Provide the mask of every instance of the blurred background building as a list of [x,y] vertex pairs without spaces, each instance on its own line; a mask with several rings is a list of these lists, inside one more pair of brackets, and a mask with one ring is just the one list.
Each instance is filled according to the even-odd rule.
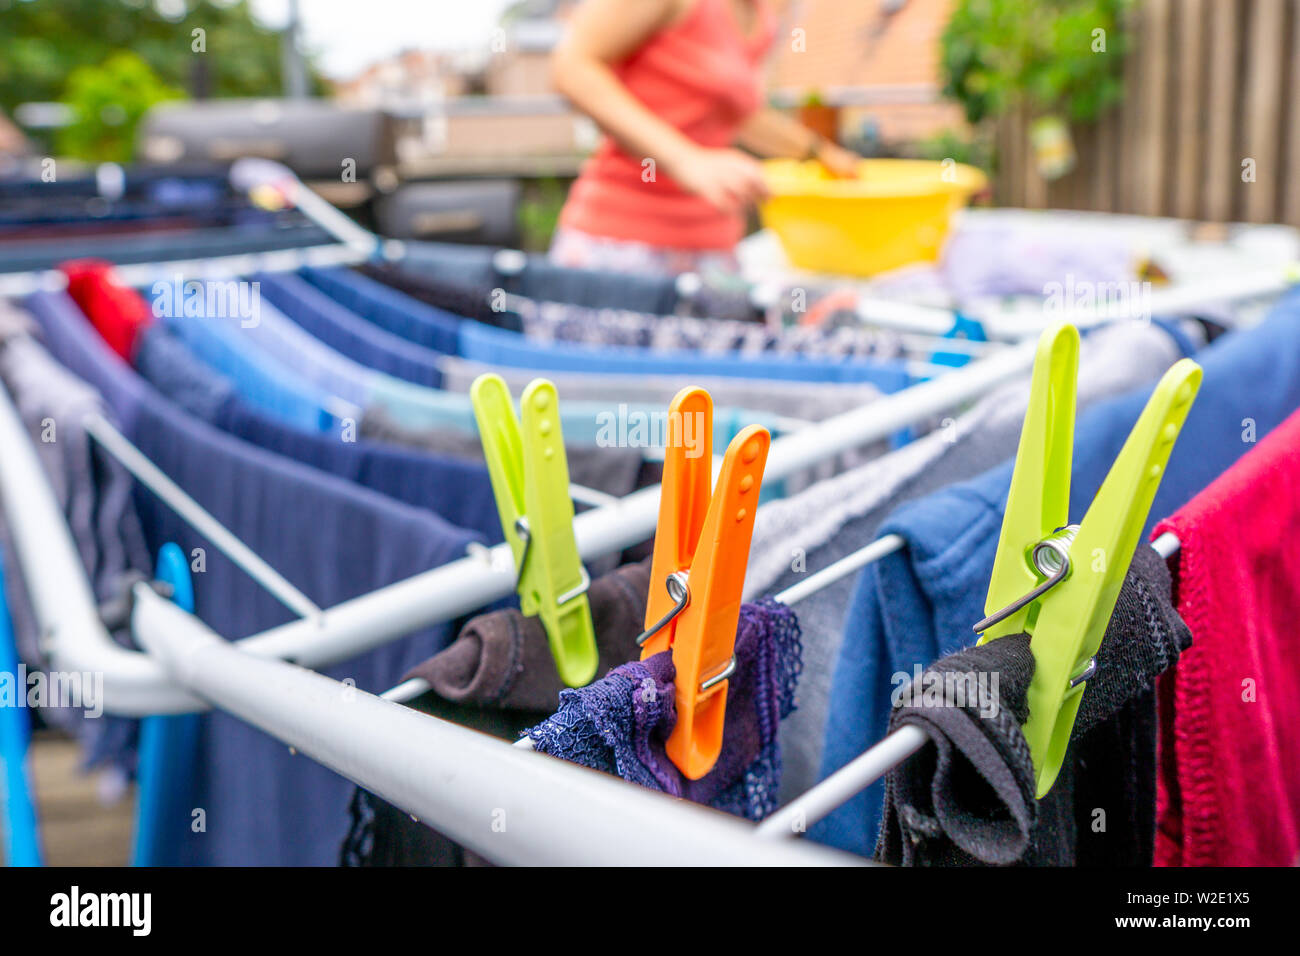
[[[566,186],[598,136],[549,86],[548,59],[577,0],[482,0],[476,3],[371,1],[363,6],[323,0],[0,0],[0,116],[0,155],[31,145],[34,154],[86,161],[223,162],[244,153],[278,157],[368,223],[387,233],[545,246]],[[998,202],[1019,206],[1079,208],[1221,221],[1300,222],[1300,176],[1256,175],[1255,170],[1300,169],[1300,0],[807,0],[771,0],[781,19],[767,72],[770,101],[868,155],[950,158],[989,170]]]

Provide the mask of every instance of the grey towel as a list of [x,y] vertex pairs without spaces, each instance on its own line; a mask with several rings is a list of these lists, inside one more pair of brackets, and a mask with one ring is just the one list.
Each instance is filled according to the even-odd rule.
[[[537,617],[524,617],[518,610],[508,609],[485,614],[470,620],[450,646],[410,671],[404,679],[423,678],[440,697],[452,702],[506,709],[551,712],[557,706],[560,691],[565,687],[557,675],[544,628]],[[650,563],[645,561],[624,566],[593,581],[588,593],[599,652],[598,677],[640,655],[635,639],[643,627],[649,585]]]

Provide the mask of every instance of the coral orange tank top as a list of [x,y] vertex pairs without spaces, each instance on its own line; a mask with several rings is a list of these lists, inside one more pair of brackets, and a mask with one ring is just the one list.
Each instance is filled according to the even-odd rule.
[[[728,0],[698,0],[682,20],[657,34],[613,70],[633,95],[652,112],[704,147],[730,147],[743,121],[763,105],[761,62],[774,36],[774,19],[763,0],[756,0],[757,26],[751,37],[744,37]],[[586,164],[570,191],[558,225],[598,236],[637,241],[670,248],[729,249],[743,236],[743,218],[717,210],[706,201],[686,192],[659,169],[650,173],[643,158],[630,156],[606,136]]]

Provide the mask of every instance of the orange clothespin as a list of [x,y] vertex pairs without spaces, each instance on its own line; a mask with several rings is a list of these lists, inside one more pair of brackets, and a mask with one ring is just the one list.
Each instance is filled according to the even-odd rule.
[[714,767],[721,750],[729,676],[735,671],[734,647],[742,592],[763,471],[771,439],[766,428],[750,425],[734,436],[726,452],[716,487],[712,490],[712,398],[702,387],[681,390],[670,405],[660,508],[655,541],[645,631],[638,639],[644,658],[671,648],[676,674],[676,725],[667,742],[667,754],[688,779],[700,779]]

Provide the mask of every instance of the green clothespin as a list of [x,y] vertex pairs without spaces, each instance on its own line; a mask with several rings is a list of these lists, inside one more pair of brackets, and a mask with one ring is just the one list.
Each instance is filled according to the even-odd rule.
[[1028,692],[1029,717],[1023,728],[1035,769],[1038,798],[1048,793],[1059,772],[1087,681],[1095,671],[1098,651],[1173,446],[1200,385],[1202,369],[1190,359],[1180,360],[1164,374],[1080,524],[1070,526],[1068,515],[1079,342],[1077,328],[1060,323],[1044,331],[1039,341],[1032,377],[1030,400],[1019,446],[985,609],[988,617],[974,626],[981,643],[1011,634],[1029,633],[1037,667]]
[[569,686],[583,686],[593,680],[599,663],[588,595],[589,578],[579,556],[573,528],[574,513],[555,385],[545,379],[536,379],[523,391],[520,423],[504,379],[494,374],[483,374],[471,384],[470,396],[505,537],[511,548],[518,571],[518,590],[523,614],[541,617],[560,678]]

